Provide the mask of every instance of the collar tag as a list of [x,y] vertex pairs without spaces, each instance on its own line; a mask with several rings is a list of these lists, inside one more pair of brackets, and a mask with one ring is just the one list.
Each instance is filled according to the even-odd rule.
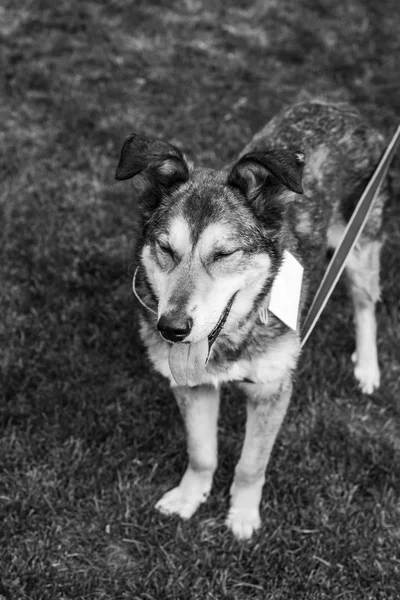
[[303,274],[304,268],[291,253],[285,250],[282,265],[274,281],[272,286],[268,310],[271,312],[290,328],[296,331],[298,327],[299,308]]

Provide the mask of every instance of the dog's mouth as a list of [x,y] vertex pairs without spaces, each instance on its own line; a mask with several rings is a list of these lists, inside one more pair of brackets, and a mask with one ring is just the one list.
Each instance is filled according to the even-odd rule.
[[225,309],[222,313],[219,320],[214,328],[208,336],[209,352],[210,353],[212,347],[219,335],[230,313],[231,308],[234,300],[236,296],[237,292],[231,297]]
[[229,300],[216,325],[209,335],[197,342],[187,343],[173,343],[169,352],[169,366],[172,374],[177,384],[183,386],[195,386],[200,384],[208,361],[210,352],[212,347],[219,335],[228,317],[237,292]]

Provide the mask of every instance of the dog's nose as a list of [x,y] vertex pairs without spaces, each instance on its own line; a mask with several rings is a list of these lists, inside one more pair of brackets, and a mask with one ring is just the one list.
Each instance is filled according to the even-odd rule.
[[169,341],[174,342],[182,342],[192,329],[193,321],[190,317],[183,319],[176,318],[172,315],[164,314],[160,318],[157,324],[157,327],[163,337]]

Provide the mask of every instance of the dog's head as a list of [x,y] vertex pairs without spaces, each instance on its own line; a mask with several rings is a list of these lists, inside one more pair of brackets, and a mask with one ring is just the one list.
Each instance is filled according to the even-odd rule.
[[273,149],[263,152],[252,152],[241,157],[228,172],[194,167],[174,145],[133,133],[124,143],[115,177],[120,180],[134,177],[140,210],[143,219],[144,241],[141,258],[149,282],[158,300],[158,327],[162,335],[171,342],[196,342],[208,336],[218,335],[222,322],[229,316],[226,327],[229,332],[253,310],[268,291],[279,266],[282,255],[287,206],[294,193],[302,193],[301,183],[304,158],[303,153],[282,149]]

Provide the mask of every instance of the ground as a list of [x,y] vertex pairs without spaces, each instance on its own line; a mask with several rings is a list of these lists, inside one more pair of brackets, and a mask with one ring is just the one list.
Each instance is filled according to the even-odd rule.
[[188,0],[20,1],[3,0],[0,10],[0,117],[1,317],[0,480],[0,600],[144,599],[367,600],[397,599],[400,586],[399,424],[400,160],[392,168],[393,197],[387,210],[387,243],[383,254],[382,297],[378,312],[382,388],[371,397],[362,396],[353,380],[350,356],[354,347],[351,316],[344,285],[340,283],[303,354],[292,403],[271,458],[262,503],[263,528],[247,544],[235,541],[224,525],[232,472],[240,450],[244,419],[243,403],[235,390],[225,390],[220,428],[220,464],[211,498],[188,523],[161,516],[153,508],[163,492],[176,483],[185,465],[184,431],[165,380],[151,371],[137,336],[136,306],[131,293],[132,249],[137,220],[130,184],[112,181],[120,147],[126,135],[134,129],[175,142],[196,161],[208,166],[230,162],[249,139],[282,105],[318,92],[352,100],[386,136],[393,132],[400,118],[400,81],[398,75],[400,8],[398,0],[303,0],[235,1]]

